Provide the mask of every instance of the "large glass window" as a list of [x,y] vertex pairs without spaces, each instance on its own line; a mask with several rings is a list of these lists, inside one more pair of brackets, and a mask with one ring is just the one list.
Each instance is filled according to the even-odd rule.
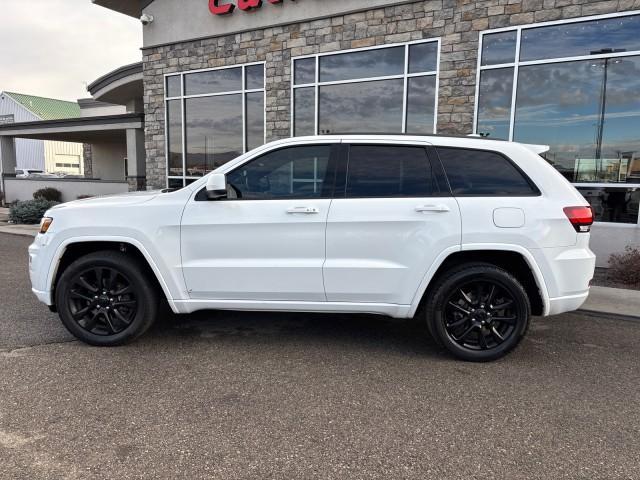
[[240,167],[227,175],[228,189],[228,199],[259,200],[297,198],[319,198],[325,196],[330,196],[331,192],[326,189],[332,188],[332,178],[333,170],[330,164],[331,147],[327,145],[315,145],[286,148],[268,153]]
[[405,133],[428,134],[436,131],[439,40],[429,40],[401,45],[378,47],[297,58],[293,60],[292,110],[293,114],[292,134],[296,136],[320,134],[366,132],[375,133]]
[[[586,195],[596,211],[600,208],[603,213],[596,216],[597,220],[628,223],[629,217],[637,214],[633,207],[640,181],[640,34],[640,15],[614,14],[594,18],[555,22],[544,26],[528,25],[506,30],[484,32],[481,37],[475,132],[483,136],[520,142],[549,145],[551,149],[542,156],[568,179],[577,184],[590,184]],[[620,207],[604,209],[602,198],[615,198],[629,197],[624,215]],[[621,183],[632,184],[630,189],[610,186]]]
[[247,151],[265,143],[265,110],[264,63],[183,73],[166,76],[167,175],[169,187],[183,186]]

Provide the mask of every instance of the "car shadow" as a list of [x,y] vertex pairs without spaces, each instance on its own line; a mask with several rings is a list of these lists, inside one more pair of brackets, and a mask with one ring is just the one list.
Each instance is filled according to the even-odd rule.
[[218,311],[202,311],[187,315],[177,315],[165,311],[158,319],[151,330],[141,341],[145,338],[168,341],[173,337],[182,341],[191,339],[195,341],[263,343],[267,341],[283,344],[312,345],[338,344],[358,348],[384,350],[412,355],[441,357],[446,356],[445,350],[438,346],[430,336],[424,324],[415,319],[403,320],[378,315],[260,312]]

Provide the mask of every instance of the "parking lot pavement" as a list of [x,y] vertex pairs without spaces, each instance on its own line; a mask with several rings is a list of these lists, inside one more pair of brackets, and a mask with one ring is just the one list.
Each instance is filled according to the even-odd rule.
[[640,423],[640,323],[574,314],[535,320],[526,341],[507,358],[489,365],[456,362],[433,344],[416,324],[368,316],[207,312],[178,319],[165,319],[136,344],[114,349],[92,348],[71,340],[53,316],[31,296],[26,273],[26,238],[0,235],[0,478],[46,479],[51,478],[212,478],[233,479],[380,478],[639,479]]

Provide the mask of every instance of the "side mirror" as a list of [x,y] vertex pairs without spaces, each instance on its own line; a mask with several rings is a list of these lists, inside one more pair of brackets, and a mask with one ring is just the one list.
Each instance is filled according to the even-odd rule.
[[206,186],[207,196],[210,200],[217,200],[222,199],[227,197],[227,192],[226,175],[218,173],[214,173],[209,176]]

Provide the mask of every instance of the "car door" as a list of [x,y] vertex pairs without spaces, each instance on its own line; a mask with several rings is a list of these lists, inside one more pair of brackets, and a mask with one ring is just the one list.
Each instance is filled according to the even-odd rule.
[[450,248],[460,246],[461,229],[459,209],[456,200],[448,193],[439,163],[433,168],[427,154],[427,144],[394,144],[353,143],[345,146],[346,170],[342,187],[342,198],[338,198],[338,186],[327,220],[327,257],[323,268],[327,301],[410,304],[424,276],[440,254]]
[[181,249],[184,276],[190,297],[194,299],[228,300],[303,301],[326,301],[321,270],[325,255],[325,229],[335,177],[335,156],[331,144],[308,144],[281,148],[255,158],[227,173],[228,195],[226,199],[209,201],[203,191],[190,201],[184,211],[181,232]]

